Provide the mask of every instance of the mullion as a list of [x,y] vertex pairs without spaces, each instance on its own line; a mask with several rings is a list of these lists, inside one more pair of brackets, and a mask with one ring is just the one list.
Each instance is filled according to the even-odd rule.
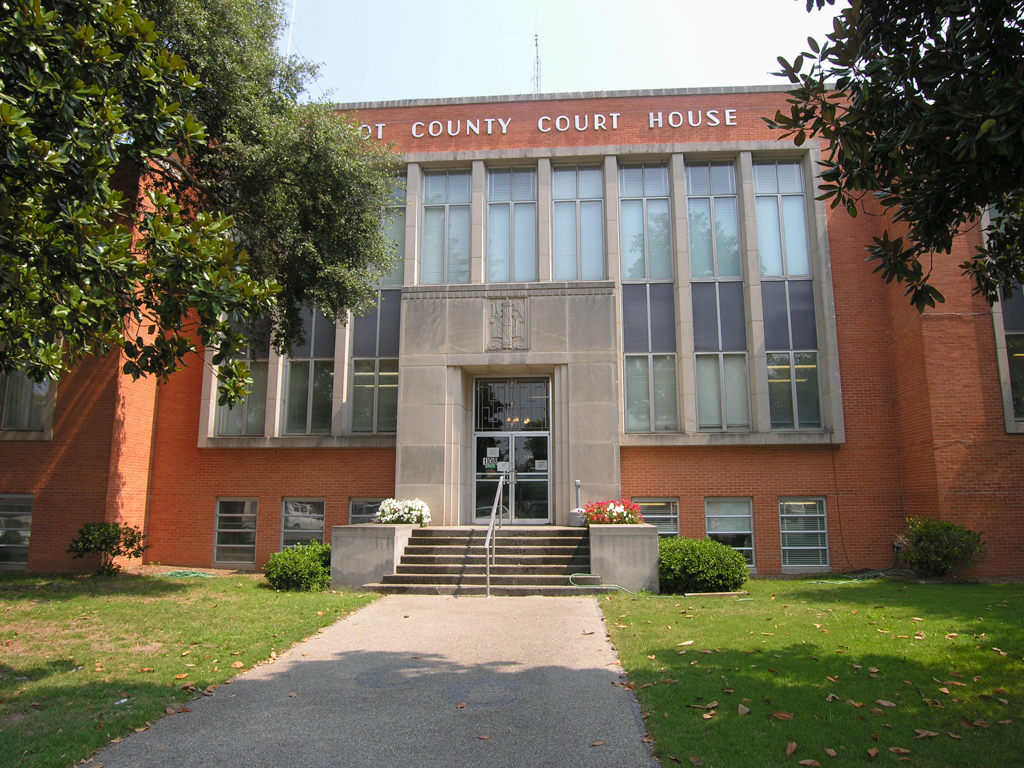
[[576,238],[577,281],[582,279],[582,232],[581,209],[581,202],[579,192],[578,167],[575,172],[576,176],[576,200],[574,201],[576,214],[576,220],[575,222],[577,231]]

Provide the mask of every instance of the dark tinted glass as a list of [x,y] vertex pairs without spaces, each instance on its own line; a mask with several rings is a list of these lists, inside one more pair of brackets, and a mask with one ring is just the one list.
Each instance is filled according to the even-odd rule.
[[737,351],[746,350],[745,327],[745,318],[743,298],[743,285],[739,282],[723,282],[718,284],[720,305],[722,346],[722,351]]
[[650,284],[651,352],[674,352],[676,348],[674,285],[666,283]]
[[335,350],[336,325],[333,319],[329,319],[321,312],[317,309],[316,316],[316,324],[314,332],[314,357],[321,358],[333,358]]
[[791,348],[788,330],[788,318],[786,296],[786,282],[766,281],[761,283],[766,349],[775,350],[787,350]]
[[646,285],[622,285],[624,352],[649,352],[647,301]]
[[714,283],[699,283],[691,283],[692,297],[693,324],[694,346],[696,351],[719,351],[717,299]]
[[379,357],[393,357],[399,354],[401,291],[395,290],[381,291],[380,320]]
[[1002,303],[1004,330],[1012,332],[1024,332],[1024,290],[1019,285],[1009,300],[1003,300]]
[[353,319],[354,324],[353,357],[377,357],[376,342],[378,308],[374,306],[361,315],[355,315]]
[[291,357],[294,359],[308,358],[311,347],[312,323],[312,311],[306,307],[300,310],[302,322],[302,331],[304,342],[293,347],[291,351]]
[[811,281],[789,281],[789,294],[793,349],[817,349],[815,318],[813,295],[813,285]]

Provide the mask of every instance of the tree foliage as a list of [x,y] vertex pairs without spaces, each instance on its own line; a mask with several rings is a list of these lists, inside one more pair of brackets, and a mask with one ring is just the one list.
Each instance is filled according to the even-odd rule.
[[[980,225],[984,211],[994,208],[986,245],[959,267],[974,279],[975,289],[991,303],[1024,281],[1024,69],[1024,0],[852,0],[834,21],[833,30],[822,44],[809,38],[809,49],[791,63],[780,56],[781,72],[792,84],[789,114],[780,110],[769,124],[802,144],[808,138],[821,137],[828,141],[821,177],[822,198],[856,216],[864,195],[872,193],[906,231],[901,237],[886,231],[867,248],[883,279],[907,284],[906,294],[920,311],[945,299],[929,281],[935,254],[950,254],[955,237]],[[833,4],[836,0],[807,0],[807,11]]]
[[381,213],[396,171],[391,152],[359,139],[358,129],[321,103],[301,104],[298,97],[316,70],[306,63],[278,56],[275,46],[282,16],[278,0],[1,0],[0,5],[0,347],[0,373],[23,369],[34,379],[56,378],[83,356],[121,348],[125,373],[165,377],[186,363],[197,342],[214,349],[222,402],[237,402],[249,383],[247,367],[236,357],[261,316],[275,319],[274,343],[280,351],[301,339],[300,306],[316,304],[331,316],[369,300],[371,279],[388,269],[392,258],[381,230]]

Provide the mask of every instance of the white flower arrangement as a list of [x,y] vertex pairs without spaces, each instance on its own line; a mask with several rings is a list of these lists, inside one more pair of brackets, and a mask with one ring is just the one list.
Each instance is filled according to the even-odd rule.
[[419,499],[397,501],[394,497],[382,501],[374,518],[374,523],[393,524],[417,524],[421,527],[426,527],[430,521],[430,511],[428,505]]

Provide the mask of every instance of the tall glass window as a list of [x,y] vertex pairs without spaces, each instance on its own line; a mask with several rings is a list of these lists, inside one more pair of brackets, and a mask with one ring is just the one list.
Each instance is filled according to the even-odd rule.
[[352,433],[394,433],[397,427],[398,365],[400,330],[401,290],[383,290],[378,293],[378,303],[365,313],[354,317],[352,353]]
[[771,425],[773,429],[818,429],[822,427],[818,370],[818,359],[813,284],[808,280],[789,280],[785,281],[763,281],[761,285],[767,361]]
[[7,430],[38,431],[44,430],[44,412],[50,383],[47,379],[38,384],[19,371],[4,376],[0,376],[0,391],[4,395],[0,403],[0,428]]
[[391,286],[401,286],[404,282],[404,276],[406,233],[406,175],[402,174],[392,191],[392,202],[384,212],[384,233],[393,246],[396,256],[396,260],[390,273],[382,279],[381,284]]
[[246,435],[264,435],[265,423],[270,335],[269,325],[266,324],[258,330],[260,338],[251,342],[242,354],[247,363],[253,383],[250,393],[238,404],[232,407],[224,405],[218,407],[217,420],[217,433],[223,436]]
[[557,281],[588,280],[600,280],[605,278],[604,257],[603,174],[600,166],[555,166],[552,173],[553,213],[553,279]]
[[471,171],[424,171],[424,208],[422,262],[420,280],[423,284],[470,283]]
[[1009,368],[1011,391],[1015,419],[1019,420],[1024,419],[1024,290],[1019,285],[1010,299],[1002,299],[1001,305]]
[[292,434],[331,433],[335,342],[336,328],[335,322],[325,317],[319,309],[314,312],[304,308],[303,317],[304,342],[294,347],[287,365],[286,395],[284,402],[285,432]]
[[801,162],[797,160],[781,161],[757,161],[753,165],[755,200],[761,272],[762,276],[811,276],[810,255],[807,228],[806,202]]
[[678,406],[676,380],[676,346],[674,285],[670,283],[644,283],[622,285],[623,348],[625,355],[625,427],[627,432],[678,431]]
[[621,253],[621,280],[660,280],[673,278],[670,216],[669,211],[669,172],[665,163],[620,166],[619,175]]
[[256,499],[220,499],[217,506],[215,561],[221,563],[255,563],[255,553],[258,503]]
[[536,169],[531,168],[515,168],[511,169],[492,169],[488,171],[488,249],[487,282],[535,282],[537,278],[537,183]]
[[704,430],[750,429],[747,350],[735,168],[732,162],[703,162],[686,164],[687,199],[696,382],[698,428]]

